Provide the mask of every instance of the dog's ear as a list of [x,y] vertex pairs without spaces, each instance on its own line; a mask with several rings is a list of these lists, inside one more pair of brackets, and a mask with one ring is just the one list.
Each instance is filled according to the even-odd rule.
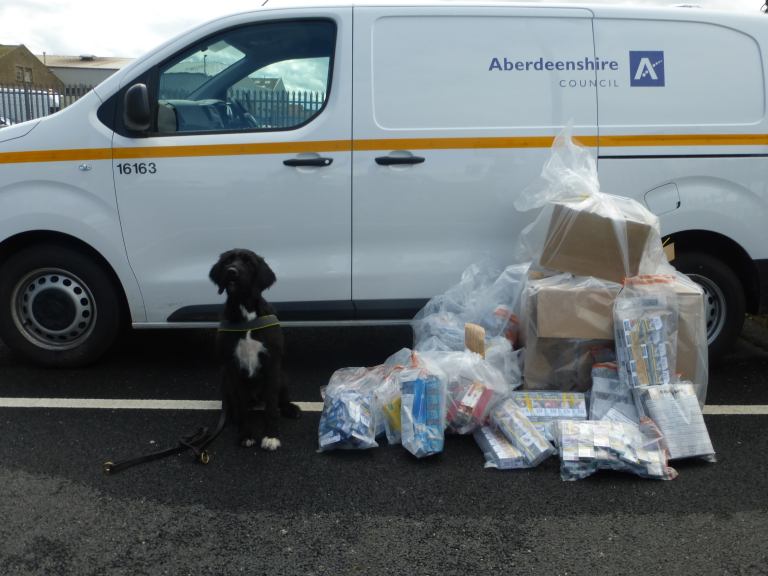
[[264,290],[269,289],[276,281],[276,276],[265,260],[256,254],[249,251],[248,257],[251,261],[255,269],[256,274],[252,283],[251,289],[253,296],[258,298]]
[[209,275],[210,280],[219,287],[218,294],[222,294],[225,289],[224,284],[222,280],[222,271],[224,266],[223,264],[227,257],[228,257],[232,254],[231,250],[220,255],[219,259],[215,265],[211,269]]

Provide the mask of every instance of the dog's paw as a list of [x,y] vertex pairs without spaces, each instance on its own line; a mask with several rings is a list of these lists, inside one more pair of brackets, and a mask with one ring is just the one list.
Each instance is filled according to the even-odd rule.
[[261,444],[261,448],[269,451],[273,451],[281,446],[281,442],[279,439],[275,438],[263,437]]
[[256,442],[257,441],[251,438],[246,438],[241,440],[240,444],[244,447],[249,447],[255,444]]
[[289,404],[281,406],[280,411],[283,416],[289,418],[299,418],[302,412],[300,408],[296,404],[290,403]]

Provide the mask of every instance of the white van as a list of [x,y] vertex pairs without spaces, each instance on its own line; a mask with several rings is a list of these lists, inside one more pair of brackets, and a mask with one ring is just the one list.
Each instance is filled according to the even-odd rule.
[[236,247],[250,248],[266,258],[279,279],[268,295],[285,325],[403,323],[430,298],[456,283],[465,266],[488,256],[501,264],[509,261],[517,235],[536,215],[512,207],[519,192],[538,177],[555,135],[573,118],[577,137],[598,159],[602,190],[644,201],[661,219],[662,231],[676,247],[675,265],[701,283],[707,291],[712,355],[722,354],[739,334],[745,312],[768,313],[768,126],[764,56],[768,43],[767,18],[692,9],[491,3],[289,2],[267,0],[261,8],[208,22],[165,43],[106,80],[76,104],[52,116],[3,129],[0,133],[0,339],[19,354],[48,366],[81,366],[105,352],[127,318],[134,328],[214,327],[222,301],[207,274],[220,252]]

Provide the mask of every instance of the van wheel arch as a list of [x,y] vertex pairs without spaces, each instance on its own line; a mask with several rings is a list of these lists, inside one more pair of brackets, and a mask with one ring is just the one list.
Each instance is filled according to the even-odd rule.
[[[129,325],[130,313],[126,294],[116,272],[102,255],[91,246],[74,237],[60,233],[45,231],[36,231],[19,234],[0,243],[0,269],[5,268],[7,263],[12,270],[17,256],[22,252],[33,255],[39,254],[41,248],[46,248],[60,260],[64,258],[64,262],[81,260],[80,268],[91,266],[91,271],[86,273],[95,279],[93,289],[109,295],[106,299],[110,308],[109,313],[102,307],[102,319],[109,319],[109,323],[114,325],[114,335],[109,337],[111,342]],[[33,362],[53,367],[73,367],[85,365],[93,361],[104,352],[106,347],[97,354],[74,354],[74,350],[67,354],[57,353],[55,358],[36,354],[37,350],[21,350],[18,339],[14,346],[12,342],[4,342]],[[12,302],[5,297],[10,295],[4,293],[1,314],[5,316],[6,311],[5,306]],[[8,334],[6,339],[13,340],[16,336]],[[6,331],[8,322],[4,322]]]

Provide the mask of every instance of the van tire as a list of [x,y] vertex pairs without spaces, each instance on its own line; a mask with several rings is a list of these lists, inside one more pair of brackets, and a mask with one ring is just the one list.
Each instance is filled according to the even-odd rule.
[[84,366],[94,361],[107,351],[120,333],[122,326],[122,306],[116,287],[108,274],[89,257],[72,248],[50,244],[38,244],[24,249],[11,256],[0,268],[0,340],[21,357],[37,365],[59,368],[72,368]]
[[730,267],[719,259],[704,253],[688,251],[678,253],[672,263],[679,271],[685,274],[705,290],[705,313],[707,317],[707,330],[709,345],[709,362],[716,362],[733,347],[741,332],[745,320],[746,302],[744,291],[736,275]]

